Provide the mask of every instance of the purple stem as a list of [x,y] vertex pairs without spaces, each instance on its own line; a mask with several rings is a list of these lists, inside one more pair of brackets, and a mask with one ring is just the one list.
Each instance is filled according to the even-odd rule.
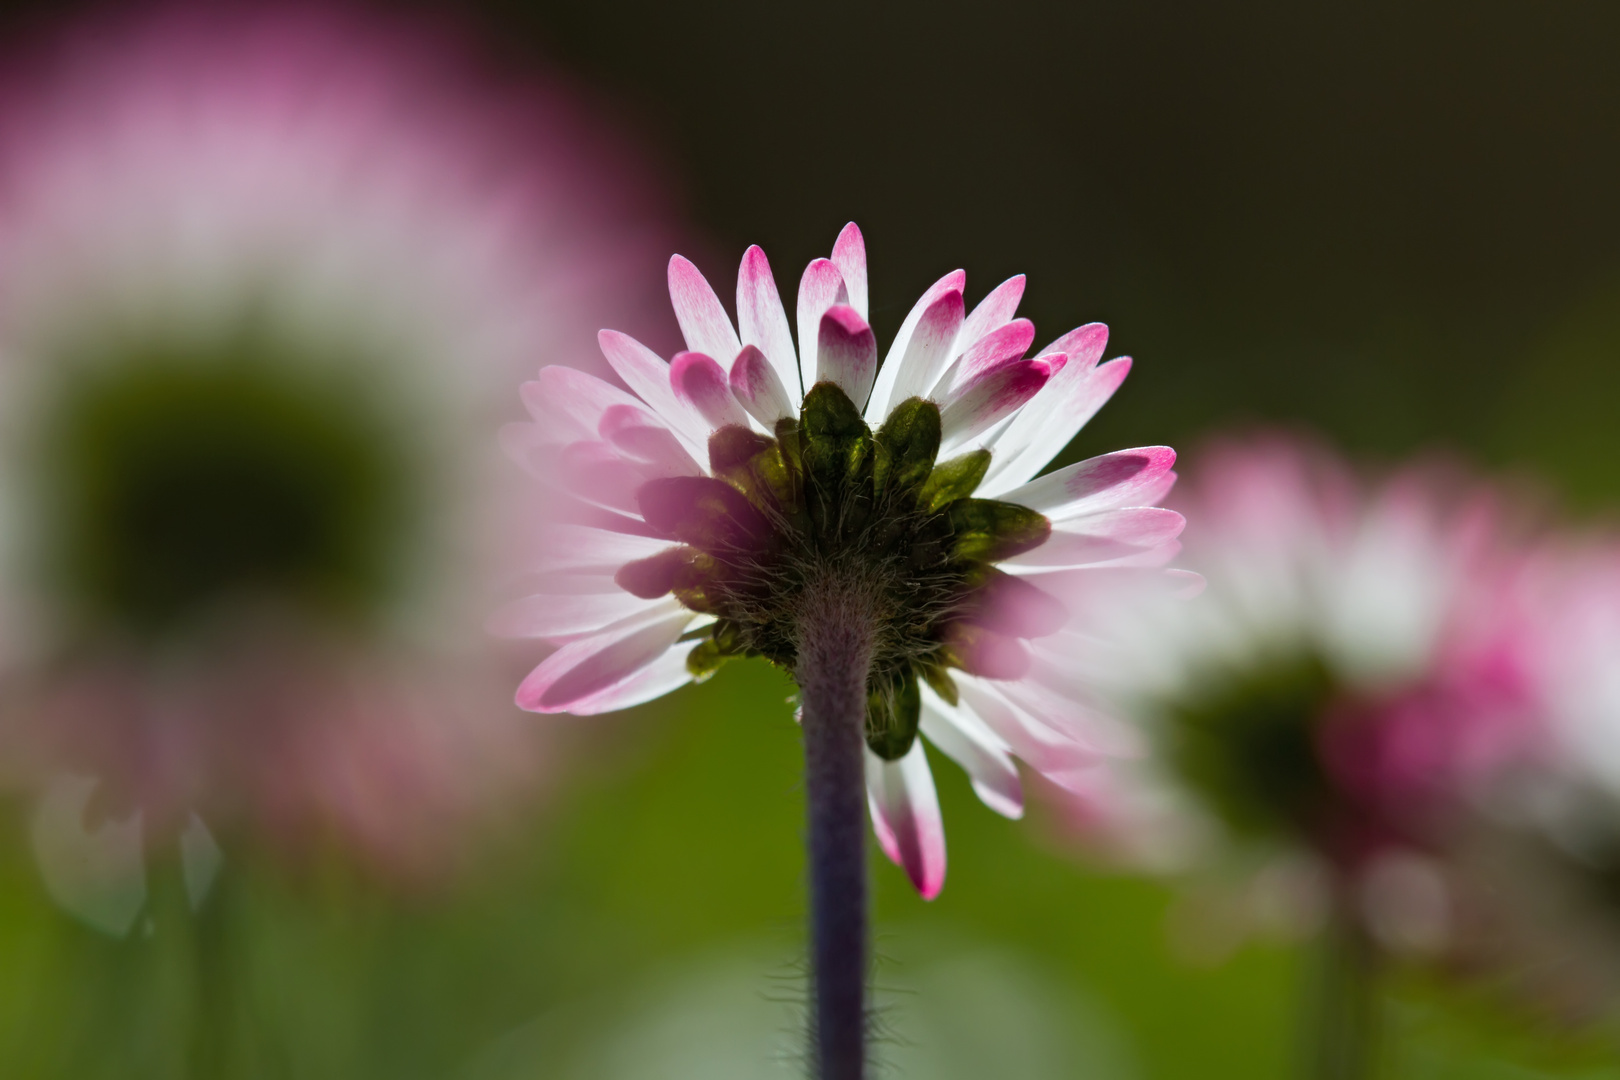
[[796,679],[801,691],[808,813],[813,999],[811,1054],[819,1080],[861,1080],[865,1076],[867,1016],[865,1002],[868,949],[864,773],[866,692],[873,640],[872,619],[858,587],[809,588],[800,618]]

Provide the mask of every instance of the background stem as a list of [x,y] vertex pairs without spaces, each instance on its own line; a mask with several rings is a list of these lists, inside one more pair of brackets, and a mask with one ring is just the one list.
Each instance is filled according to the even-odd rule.
[[1314,1030],[1311,1034],[1307,1075],[1315,1080],[1365,1080],[1372,1075],[1377,1023],[1376,1000],[1377,948],[1350,908],[1349,898],[1341,895],[1335,899],[1324,935],[1315,998]]
[[868,951],[864,776],[866,689],[872,650],[872,619],[856,588],[808,588],[800,625],[796,679],[801,690],[808,815],[813,1001],[811,1055],[820,1080],[860,1080],[865,1074],[866,1009],[864,1001]]

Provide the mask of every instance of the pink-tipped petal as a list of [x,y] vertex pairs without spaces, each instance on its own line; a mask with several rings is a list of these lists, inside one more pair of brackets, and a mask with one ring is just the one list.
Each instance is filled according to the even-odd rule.
[[737,291],[737,304],[740,338],[743,346],[756,346],[774,370],[781,386],[798,388],[799,366],[788,319],[766,256],[756,244],[745,251],[739,271]]
[[854,222],[849,222],[841,231],[834,245],[831,260],[837,267],[848,291],[848,302],[864,320],[869,318],[867,257],[862,233]]
[[1130,357],[1122,357],[1093,368],[1072,360],[1052,380],[1050,384],[1015,419],[997,441],[989,473],[980,489],[985,497],[994,497],[1028,482],[1065,447],[1120,386],[1131,369]]
[[875,427],[886,418],[891,408],[905,398],[895,396],[894,389],[902,366],[900,362],[909,350],[911,338],[924,314],[948,292],[963,293],[965,285],[965,273],[957,269],[934,283],[915,304],[902,323],[880,368],[866,416],[867,421]]
[[1026,639],[1044,636],[1055,632],[1068,621],[1069,613],[1063,602],[1033,582],[1004,573],[992,573],[982,585],[972,593],[963,617],[973,624],[1006,636]]
[[611,447],[599,441],[581,441],[559,448],[545,459],[538,475],[578,498],[613,510],[631,513],[639,511],[635,493],[651,477],[645,467],[623,458]]
[[1027,403],[1046,385],[1051,376],[1050,365],[1038,360],[1012,360],[964,385],[941,405],[942,442],[941,455],[956,453],[977,436]]
[[899,359],[899,369],[894,378],[888,409],[914,396],[925,396],[932,389],[951,358],[963,321],[964,304],[961,292],[951,291],[945,293],[925,310],[911,333],[906,351]]
[[1185,519],[1175,511],[1153,506],[1105,511],[1074,519],[1053,530],[1039,547],[1006,560],[1006,566],[1047,567],[1077,567],[1108,564],[1162,550],[1179,536],[1185,525]]
[[1030,715],[1007,699],[1002,685],[969,675],[953,675],[959,692],[959,709],[975,717],[1008,746],[1013,754],[1044,774],[1090,766],[1100,758],[1099,753],[1059,730]]
[[1094,367],[1101,358],[1108,339],[1108,326],[1102,323],[1089,323],[1070,331],[1041,350],[1041,354],[1061,352],[1069,356],[1071,360],[1087,368]]
[[1086,514],[1120,507],[1153,505],[1161,498],[1174,478],[1175,451],[1169,447],[1153,446],[1119,451],[1094,457],[1058,470],[998,496],[1001,500],[1017,503],[1041,513],[1056,523]]
[[1003,282],[986,295],[964,322],[962,340],[969,343],[976,342],[986,335],[1002,327],[1013,319],[1025,290],[1026,276],[1019,274]]
[[876,373],[877,351],[875,336],[871,328],[852,306],[841,304],[830,307],[821,319],[818,334],[817,359],[817,382],[830,381],[842,388],[858,409],[864,407]]
[[648,465],[650,475],[701,475],[704,471],[679,439],[669,428],[644,410],[614,405],[604,412],[598,428],[600,437],[621,454]]
[[742,345],[717,295],[695,265],[683,257],[676,255],[671,258],[668,268],[668,282],[671,301],[689,351],[701,353],[714,357],[734,357]]
[[827,310],[835,305],[848,303],[848,290],[837,267],[830,259],[815,259],[806,268],[800,282],[797,304],[797,323],[800,347],[799,351],[801,395],[817,382],[818,363],[816,353],[821,321]]
[[[595,438],[602,414],[613,406],[644,407],[637,399],[619,388],[577,369],[561,365],[551,365],[540,370],[535,381],[524,384],[521,392],[526,405],[539,422],[556,424],[563,419],[581,431],[580,437]],[[558,441],[564,441],[559,432]]]
[[968,343],[947,375],[948,385],[935,389],[936,397],[943,396],[943,391],[958,388],[1012,360],[1024,357],[1033,341],[1035,330],[1032,322],[1026,319],[1016,319],[977,339],[971,338],[966,331],[966,323],[960,341]]
[[920,730],[932,744],[958,764],[967,773],[973,788],[985,805],[997,813],[1015,820],[1024,816],[1023,793],[1020,776],[1003,743],[971,713],[950,705],[937,697],[930,689],[924,686]]
[[526,711],[552,713],[568,711],[576,703],[585,704],[629,679],[673,647],[694,616],[672,599],[653,605],[654,616],[648,621],[631,620],[606,632],[565,644],[532,671],[519,687],[515,702]]
[[1054,731],[1071,739],[1086,753],[1114,758],[1139,758],[1147,752],[1147,744],[1140,728],[1120,720],[1068,694],[1055,692],[1034,677],[1018,681],[999,684],[993,689],[1015,708]]
[[943,824],[933,780],[922,741],[918,740],[901,760],[889,763],[866,750],[866,773],[869,805],[875,835],[888,858],[903,869],[923,899],[932,901],[942,889],[946,870],[946,854]]
[[684,352],[674,356],[670,366],[670,382],[677,398],[689,404],[715,429],[732,423],[747,426],[747,416],[731,392],[727,375],[716,360],[705,354],[697,352]]
[[576,715],[587,716],[621,710],[656,699],[692,681],[693,677],[687,666],[687,659],[698,643],[694,641],[675,645],[629,677],[605,690],[573,703],[568,711]]
[[651,350],[626,334],[617,331],[603,330],[598,335],[599,346],[612,369],[660,418],[670,425],[690,453],[705,454],[708,428],[702,417],[675,397],[670,385],[668,363]]
[[989,679],[1014,680],[1022,678],[1029,670],[1031,661],[1027,646],[1020,638],[963,620],[950,626],[947,644],[963,671]]
[[[775,368],[761,351],[752,345],[745,345],[733,365],[728,380],[733,397],[755,418],[769,430],[773,430],[777,419],[796,415],[796,410]],[[795,369],[793,376],[796,382],[798,376]]]
[[669,540],[619,532],[578,524],[550,524],[540,535],[541,554],[534,569],[538,571],[570,570],[584,573],[594,571],[610,574],[626,563],[651,557],[671,547]]

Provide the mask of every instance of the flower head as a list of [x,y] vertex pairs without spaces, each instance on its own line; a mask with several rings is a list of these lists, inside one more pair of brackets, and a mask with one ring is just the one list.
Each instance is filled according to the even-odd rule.
[[335,834],[408,869],[449,851],[443,826],[528,772],[532,747],[515,711],[484,692],[505,680],[476,648],[479,595],[496,575],[503,481],[481,437],[503,405],[506,386],[539,357],[567,358],[589,348],[603,286],[639,262],[655,229],[610,147],[564,90],[540,87],[528,100],[491,96],[440,41],[385,21],[298,5],[257,9],[186,6],[96,20],[13,67],[0,101],[0,341],[4,422],[0,662],[10,763],[33,775],[35,763],[95,777],[112,818],[137,814],[156,843],[183,830],[195,810],[214,828],[253,822],[275,837]]
[[[1087,664],[1094,683],[1150,736],[1157,751],[1151,758],[1116,769],[1082,810],[1098,826],[1122,831],[1127,841],[1176,843],[1182,857],[1211,847],[1261,852],[1304,851],[1356,889],[1392,880],[1385,861],[1433,852],[1464,800],[1536,739],[1537,691],[1531,663],[1537,636],[1522,590],[1529,557],[1508,541],[1501,495],[1444,470],[1413,466],[1375,484],[1366,483],[1318,446],[1273,436],[1214,447],[1179,496],[1179,506],[1200,524],[1185,554],[1208,586],[1192,603],[1167,603],[1128,589],[1088,608],[1110,646],[1094,650]],[[1158,835],[1128,835],[1145,826],[1161,830]]]
[[1535,634],[1529,667],[1537,694],[1535,737],[1493,771],[1473,810],[1444,851],[1448,868],[1467,904],[1468,931],[1455,945],[1472,970],[1488,972],[1541,1012],[1559,1014],[1561,1019],[1587,1019],[1611,1012],[1619,1000],[1620,912],[1615,883],[1620,882],[1620,761],[1615,740],[1620,730],[1620,685],[1615,658],[1620,655],[1620,557],[1611,538],[1547,546],[1536,566],[1529,589]]
[[499,613],[495,629],[559,646],[521,685],[518,704],[537,711],[604,712],[652,699],[741,656],[760,656],[791,672],[798,668],[802,612],[827,594],[854,598],[874,631],[865,728],[870,806],[878,839],[926,897],[943,885],[945,843],[921,734],[966,768],[985,803],[1013,817],[1023,809],[1015,755],[1061,782],[1117,749],[1118,728],[1094,712],[1067,674],[1065,656],[1074,647],[1066,598],[1086,574],[1161,566],[1174,553],[1182,517],[1153,506],[1174,481],[1172,451],[1159,446],[1098,457],[1034,479],[1124,380],[1128,358],[1099,365],[1107,329],[1083,325],[1030,357],[1035,328],[1015,315],[1024,278],[1009,279],[967,312],[960,270],[934,283],[907,315],[882,361],[868,316],[865,241],[852,223],[802,275],[797,300],[798,348],[764,252],[750,247],[739,269],[735,325],[699,270],[678,255],[669,264],[670,294],[688,349],[667,362],[623,333],[603,331],[601,349],[628,391],[567,367],[548,367],[523,393],[534,420],[505,430],[506,447],[535,474],[557,486],[574,519],[548,531],[532,593]]

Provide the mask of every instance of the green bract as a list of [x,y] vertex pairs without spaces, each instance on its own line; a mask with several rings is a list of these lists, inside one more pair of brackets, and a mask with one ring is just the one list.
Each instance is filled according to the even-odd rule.
[[874,617],[876,636],[868,693],[866,739],[872,750],[887,761],[902,758],[916,738],[920,712],[919,679],[953,703],[957,694],[948,669],[975,670],[969,643],[985,631],[971,623],[985,614],[994,563],[1044,542],[1051,528],[1042,515],[1014,504],[971,497],[987,471],[991,453],[982,449],[936,464],[941,441],[940,408],[918,397],[900,403],[875,435],[842,388],[823,381],[806,394],[799,418],[778,421],[774,438],[738,425],[724,426],[709,438],[710,476],[651,480],[638,495],[645,521],[683,546],[623,567],[616,580],[631,593],[649,598],[672,593],[688,608],[717,618],[692,635],[703,639],[687,660],[693,674],[705,677],[734,656],[759,656],[791,671],[796,665],[798,614],[805,591],[834,580],[859,592]]

